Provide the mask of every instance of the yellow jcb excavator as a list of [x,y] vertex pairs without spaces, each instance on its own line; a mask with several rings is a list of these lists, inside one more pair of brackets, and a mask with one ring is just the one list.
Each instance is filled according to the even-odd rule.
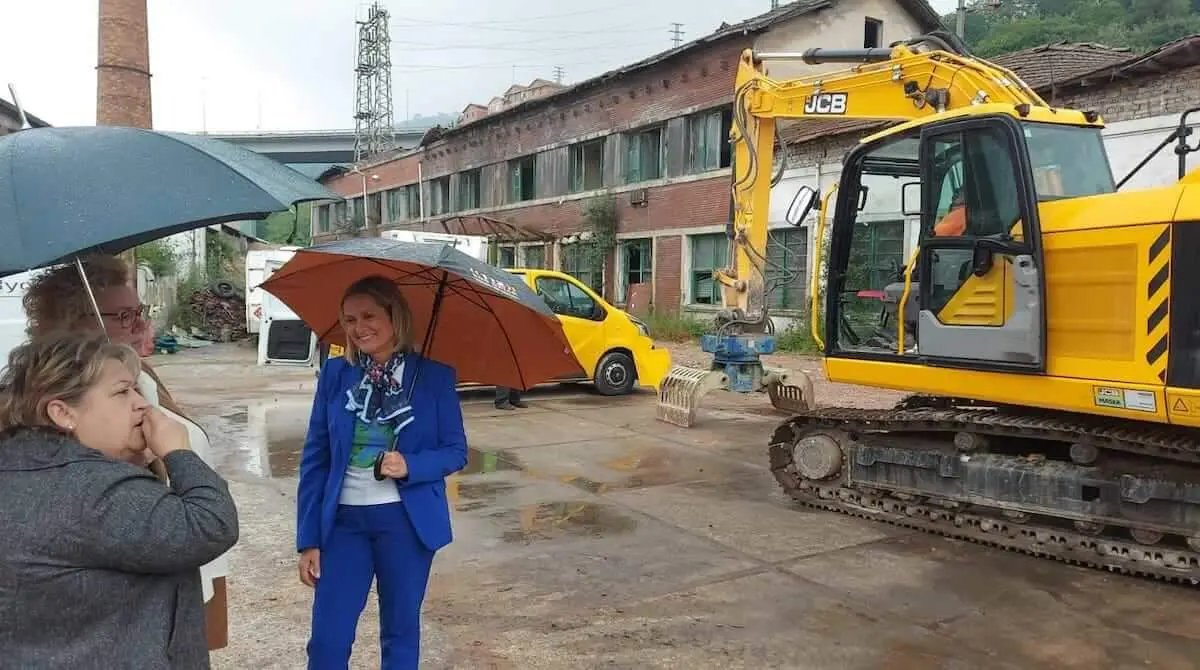
[[[937,32],[880,49],[811,49],[801,54],[742,54],[737,75],[734,109],[734,219],[729,231],[732,266],[717,273],[726,309],[704,349],[715,354],[711,371],[676,368],[662,386],[658,418],[690,426],[699,397],[708,389],[767,390],[775,406],[794,415],[777,427],[769,445],[770,468],[788,495],[807,505],[1095,567],[1193,584],[1200,582],[1200,293],[1200,173],[1184,174],[1188,115],[1155,152],[1175,140],[1181,179],[1172,185],[1119,193],[1105,150],[1097,113],[1051,107],[1012,72],[971,56],[952,35]],[[840,181],[821,201],[814,247],[810,321],[830,381],[911,392],[892,409],[817,407],[810,379],[798,372],[762,371],[755,352],[770,349],[772,329],[765,304],[769,193],[784,169],[772,176],[776,120],[791,118],[888,119],[904,122],[865,138],[844,158]],[[870,249],[879,213],[898,209],[920,222],[910,256],[887,271],[872,264]],[[763,62],[854,63],[849,69],[798,80],[772,81]],[[787,223],[799,226],[818,202],[816,191],[802,186],[787,210]],[[752,380],[735,388],[729,370]]]

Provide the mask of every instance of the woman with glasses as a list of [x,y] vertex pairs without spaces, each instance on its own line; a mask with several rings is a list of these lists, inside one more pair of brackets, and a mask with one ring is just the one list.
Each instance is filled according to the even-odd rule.
[[[140,302],[129,267],[119,258],[106,255],[94,255],[81,260],[97,304],[106,334],[112,343],[129,345],[143,357],[153,354],[153,326],[148,320],[148,307]],[[23,304],[27,319],[27,335],[32,338],[63,331],[99,331],[100,324],[88,293],[81,281],[78,267],[74,263],[56,267],[35,276],[25,293]],[[201,568],[203,593],[206,604],[206,625],[210,650],[224,648],[228,643],[227,592],[228,557],[224,555]],[[138,387],[146,400],[186,426],[192,449],[204,460],[211,463],[209,439],[199,424],[189,418],[175,401],[149,364],[142,358]],[[142,462],[163,480],[168,480],[165,468],[147,450],[136,457],[148,459]]]

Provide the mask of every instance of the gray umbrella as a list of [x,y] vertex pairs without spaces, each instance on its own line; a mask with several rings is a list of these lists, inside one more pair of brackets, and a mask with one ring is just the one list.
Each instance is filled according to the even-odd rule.
[[261,219],[301,202],[321,200],[341,201],[342,197],[312,179],[273,160],[224,141],[196,135],[111,126],[25,129],[0,138],[0,277],[63,262],[87,252],[117,253],[154,239],[216,223]]

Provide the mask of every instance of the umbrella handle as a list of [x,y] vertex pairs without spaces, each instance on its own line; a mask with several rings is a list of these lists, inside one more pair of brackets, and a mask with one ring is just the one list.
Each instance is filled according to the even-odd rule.
[[377,456],[374,463],[374,477],[376,481],[384,481],[387,477],[381,472],[384,457],[387,452],[380,452]]

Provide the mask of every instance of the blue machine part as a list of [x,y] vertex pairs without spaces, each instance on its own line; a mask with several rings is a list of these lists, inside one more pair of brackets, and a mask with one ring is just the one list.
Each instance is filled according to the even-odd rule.
[[759,391],[762,387],[763,367],[760,358],[761,354],[770,354],[775,352],[776,341],[774,335],[734,335],[722,336],[708,334],[701,336],[701,347],[704,352],[714,355],[713,369],[723,369],[729,380],[729,390],[742,393]]

